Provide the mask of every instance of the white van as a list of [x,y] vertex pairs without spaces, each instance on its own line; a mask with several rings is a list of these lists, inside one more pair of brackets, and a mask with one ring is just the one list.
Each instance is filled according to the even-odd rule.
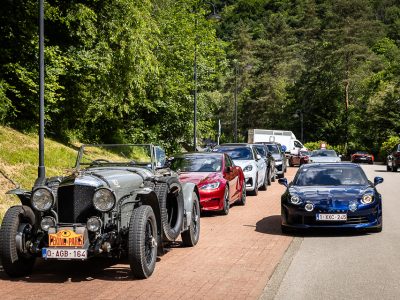
[[267,142],[277,142],[286,147],[286,153],[293,155],[298,155],[300,150],[307,150],[302,143],[298,140],[296,138],[292,131],[279,130],[257,129],[250,129],[248,132],[248,143]]

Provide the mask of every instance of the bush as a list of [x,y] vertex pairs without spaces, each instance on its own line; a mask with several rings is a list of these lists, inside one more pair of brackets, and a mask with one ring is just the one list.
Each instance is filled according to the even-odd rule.
[[400,143],[400,137],[398,136],[390,136],[384,143],[383,141],[381,148],[380,147],[379,157],[384,160],[386,159],[386,157],[393,148],[395,145]]
[[317,150],[321,148],[321,144],[325,143],[324,144],[326,145],[326,149],[333,149],[331,145],[324,141],[317,141],[313,142],[308,142],[304,144],[304,148],[305,147],[310,151]]

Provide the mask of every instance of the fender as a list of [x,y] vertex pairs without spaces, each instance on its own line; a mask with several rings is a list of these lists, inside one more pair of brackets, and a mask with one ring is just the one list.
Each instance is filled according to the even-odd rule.
[[20,200],[22,204],[23,205],[31,207],[30,202],[31,195],[31,191],[26,190],[18,188],[12,190],[10,190],[6,192],[6,194],[17,195]]
[[199,194],[197,190],[197,186],[193,183],[187,182],[181,184],[182,186],[182,190],[184,198],[184,199],[185,221],[182,230],[183,231],[187,230],[188,228],[191,224],[192,218],[191,213],[192,215],[193,203],[193,193],[196,193],[199,198]]

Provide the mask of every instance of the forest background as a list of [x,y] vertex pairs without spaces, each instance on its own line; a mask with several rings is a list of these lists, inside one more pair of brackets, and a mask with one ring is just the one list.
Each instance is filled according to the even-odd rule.
[[[238,141],[246,141],[248,128],[291,129],[300,138],[300,113],[304,116],[304,142],[323,140],[343,151],[369,150],[376,154],[381,151],[382,143],[392,144],[400,140],[400,3],[396,0],[217,0],[213,2],[197,0],[45,0],[45,88],[46,136],[64,143],[160,143],[170,152],[193,148],[193,75],[195,46],[197,50],[198,91],[198,139],[216,140],[219,119],[222,125],[221,142],[232,142],[234,135],[234,98],[236,84],[238,111]],[[38,124],[38,0],[3,0],[0,9],[0,124],[25,132],[36,132]],[[215,12],[220,18],[209,18]]]

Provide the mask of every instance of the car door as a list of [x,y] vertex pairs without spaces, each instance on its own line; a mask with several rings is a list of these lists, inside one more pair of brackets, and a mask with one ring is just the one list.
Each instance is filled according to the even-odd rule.
[[252,147],[254,158],[256,162],[257,167],[258,181],[258,186],[262,184],[264,182],[266,173],[266,164],[264,159],[263,158],[259,159],[257,159],[257,155],[259,155],[258,151],[254,148]]
[[[228,154],[224,154],[225,173],[224,177],[228,182],[229,183],[230,201],[231,201],[237,198],[237,196],[236,198],[238,187],[237,189],[238,183],[238,177],[239,173],[238,172],[238,168],[234,166],[234,165]],[[227,172],[228,168],[230,169],[230,172]]]

